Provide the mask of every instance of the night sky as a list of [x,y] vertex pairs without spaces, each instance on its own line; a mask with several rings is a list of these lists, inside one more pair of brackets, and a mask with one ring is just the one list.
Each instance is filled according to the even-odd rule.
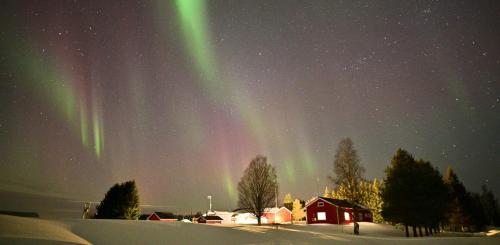
[[428,160],[443,172],[450,164],[469,190],[478,191],[484,183],[500,196],[500,1],[301,1],[76,1],[1,1],[0,6],[0,189],[49,195],[79,200],[100,201],[111,184],[132,179],[137,181],[142,204],[166,206],[173,210],[208,209],[207,195],[213,195],[214,209],[236,209],[237,183],[253,157],[261,153],[277,168],[281,199],[286,192],[307,200],[327,185],[327,175],[332,174],[334,155],[338,142],[346,136],[352,139],[369,178],[383,178],[385,169],[397,148],[405,148],[417,158]]

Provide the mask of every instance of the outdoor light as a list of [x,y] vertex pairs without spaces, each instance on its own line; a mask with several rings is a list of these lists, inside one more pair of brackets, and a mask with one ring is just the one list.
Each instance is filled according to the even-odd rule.
[[350,216],[348,212],[344,212],[344,218],[347,222],[348,221],[350,220]]

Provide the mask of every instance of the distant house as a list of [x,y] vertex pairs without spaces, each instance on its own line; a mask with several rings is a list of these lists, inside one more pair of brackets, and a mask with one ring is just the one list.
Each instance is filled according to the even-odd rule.
[[284,207],[279,208],[276,207],[272,208],[268,208],[264,209],[264,212],[262,216],[263,217],[267,218],[265,219],[267,224],[282,224],[291,223],[292,219],[292,213],[288,208]]
[[176,217],[171,213],[159,212],[154,212],[150,214],[144,214],[140,215],[139,220],[148,220],[155,221],[172,222],[177,221]]
[[172,213],[168,212],[153,212],[156,214],[160,217],[160,221],[169,222],[173,222],[177,221],[177,217]]
[[209,212],[208,215],[214,215],[218,216],[223,219],[221,222],[223,224],[228,224],[235,223],[232,221],[232,217],[234,214],[233,212],[221,211],[212,211],[214,212]]
[[355,215],[357,221],[373,222],[371,211],[367,208],[360,205],[351,203],[345,200],[341,200],[337,199],[321,197],[315,197],[314,199],[307,203],[305,207],[306,211],[306,218],[308,224],[322,223],[337,224],[347,224],[352,222]]
[[[232,223],[239,224],[257,224],[258,222],[256,217],[254,214],[240,210],[240,211],[234,213],[232,217]],[[262,223],[267,223],[267,218],[263,217],[261,220]]]
[[207,216],[202,216],[197,219],[198,223],[215,224],[222,224],[223,219],[220,217],[216,215],[205,215]]
[[[292,218],[291,215],[291,211],[285,207],[278,208],[274,207],[275,208],[265,208],[262,216],[261,217],[261,224],[282,224],[291,223]],[[239,224],[257,224],[258,222],[257,218],[254,214],[247,211],[243,209],[238,209],[234,211],[232,218],[232,223]]]
[[146,220],[159,221],[160,219],[160,218],[157,214],[153,212],[154,213],[148,214],[142,214],[139,216],[139,220]]

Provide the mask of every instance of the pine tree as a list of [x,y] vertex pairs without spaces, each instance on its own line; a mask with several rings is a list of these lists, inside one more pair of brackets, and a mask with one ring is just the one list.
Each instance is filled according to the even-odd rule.
[[290,210],[292,210],[293,206],[293,201],[292,197],[290,193],[287,193],[284,198],[283,202],[285,207]]
[[428,228],[435,229],[444,220],[448,201],[447,189],[438,170],[432,167],[431,163],[423,160],[415,161],[413,157],[407,152],[399,148],[391,161],[391,165],[386,170],[386,177],[382,191],[382,214],[383,218],[389,221],[397,223],[404,223],[407,237],[408,235],[408,225],[413,226],[413,235],[417,237],[417,228],[421,237],[423,226],[428,232]]
[[406,236],[409,236],[408,225],[414,225],[415,217],[416,216],[413,205],[418,200],[415,200],[415,187],[419,180],[412,174],[415,170],[415,159],[406,150],[399,149],[393,157],[390,165],[386,170],[386,178],[384,181],[384,187],[382,191],[383,206],[382,207],[382,215],[384,219],[391,222],[404,224]]
[[488,209],[484,204],[484,200],[482,195],[475,193],[468,192],[457,176],[449,166],[444,180],[447,186],[450,199],[447,212],[447,220],[450,229],[454,231],[465,231],[469,230],[474,231],[479,231],[484,229],[489,222]]
[[481,201],[481,195],[476,193],[468,193],[468,197],[466,207],[465,209],[467,214],[469,215],[470,221],[470,227],[472,231],[479,231],[484,230],[484,229],[488,222],[488,220],[486,216],[484,208]]
[[97,212],[94,218],[111,219],[136,219],[140,216],[139,201],[139,197],[137,188],[134,180],[126,182],[120,184],[116,184],[106,193],[104,198],[101,202],[97,207]]
[[345,138],[340,141],[335,155],[334,166],[334,176],[329,176],[329,178],[339,189],[342,185],[345,190],[346,199],[354,202],[358,202],[360,198],[359,195],[359,183],[363,180],[364,168],[360,165],[360,161],[356,151],[354,148],[352,140],[349,138]]
[[433,168],[430,162],[422,160],[416,161],[417,167],[417,171],[415,174],[420,179],[416,195],[418,199],[415,207],[415,211],[418,215],[416,219],[416,225],[425,227],[426,228],[436,228],[445,220],[447,208],[449,201],[448,191],[441,175],[437,169]]
[[447,210],[447,219],[450,230],[455,231],[463,231],[465,226],[469,226],[469,219],[470,219],[466,213],[466,204],[468,197],[467,191],[464,186],[460,181],[450,166],[447,168],[447,172],[444,178],[444,181],[448,189],[448,194],[450,199]]
[[299,199],[295,199],[295,200],[293,203],[292,216],[294,221],[298,221],[302,220],[305,216],[305,212],[304,211],[301,203]]
[[487,225],[492,226],[496,226],[496,227],[500,226],[500,208],[497,200],[494,195],[491,191],[487,189],[486,185],[482,185],[481,199],[481,203],[487,220]]

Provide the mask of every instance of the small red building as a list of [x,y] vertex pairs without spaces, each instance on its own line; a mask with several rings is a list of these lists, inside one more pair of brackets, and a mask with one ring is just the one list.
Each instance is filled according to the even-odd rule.
[[139,220],[146,220],[159,221],[160,219],[160,218],[157,214],[153,212],[154,213],[148,214],[144,214],[140,215]]
[[373,222],[371,211],[367,208],[360,205],[354,204],[347,201],[343,200],[321,197],[316,197],[312,200],[306,204],[306,218],[308,224],[322,223],[337,224],[347,224],[352,222],[355,214],[356,216],[356,221]]
[[278,224],[291,223],[292,219],[292,213],[288,208],[284,207],[279,208],[275,207],[273,208],[268,208],[264,209],[264,212],[262,216],[266,218],[268,224]]
[[215,224],[222,224],[223,219],[220,217],[216,215],[208,215],[206,216],[202,216],[197,219],[198,223]]
[[139,218],[139,220],[162,221],[165,222],[173,222],[177,221],[176,217],[171,213],[158,212],[154,212],[150,214],[142,214]]

